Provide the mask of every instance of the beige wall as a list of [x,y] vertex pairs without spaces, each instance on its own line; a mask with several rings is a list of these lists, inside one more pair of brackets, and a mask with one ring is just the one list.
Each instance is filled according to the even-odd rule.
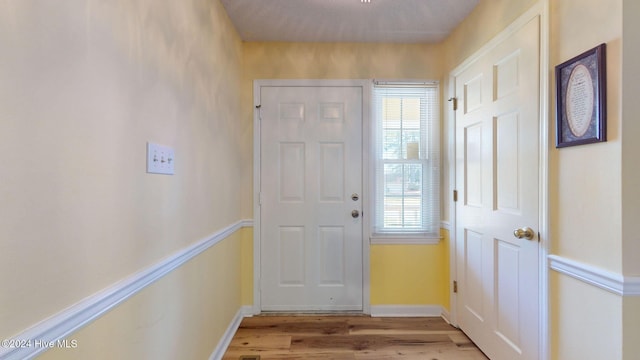
[[[640,153],[640,143],[637,139],[640,132],[640,123],[637,118],[640,113],[640,102],[636,100],[640,91],[640,71],[637,66],[640,62],[640,42],[636,39],[640,31],[640,23],[636,17],[640,12],[640,2],[635,0],[623,0],[623,33],[627,39],[623,44],[622,69],[622,97],[621,102],[623,123],[621,132],[622,146],[622,237],[623,244],[622,251],[623,273],[627,276],[640,276],[640,242],[637,235],[637,224],[640,217],[640,163],[637,158]],[[631,298],[627,297],[623,301],[623,354],[626,359],[635,359],[640,353],[640,301],[639,296]]]
[[[252,141],[253,79],[357,79],[380,78],[441,80],[446,99],[449,72],[519,16],[537,1],[484,0],[442,45],[241,43],[219,3],[200,0],[138,0],[45,2],[29,0],[0,1],[0,142],[0,280],[7,291],[0,292],[0,337],[6,338],[242,218],[252,218]],[[636,118],[640,52],[636,43],[622,41],[623,31],[632,40],[639,30],[634,17],[640,11],[637,0],[550,0],[550,61],[551,67],[605,41],[608,48],[608,142],[555,150],[553,105],[550,114],[550,204],[552,253],[627,275],[640,275],[639,246],[634,232],[640,193]],[[117,353],[117,358],[175,358],[177,343],[193,344],[190,355],[198,359],[210,353],[240,304],[252,304],[252,230],[241,230],[70,337],[78,340],[80,348],[71,353],[58,349],[45,354],[44,358],[84,358]],[[622,298],[552,272],[550,289],[552,359],[568,359],[589,357],[633,359],[638,350],[640,302],[635,298]],[[379,304],[448,302],[447,259],[441,259],[446,242],[438,246],[372,247],[372,302]],[[426,267],[411,268],[412,276],[424,272],[441,274],[437,287],[414,293],[401,286],[402,296],[393,297],[398,285],[381,267],[396,268],[416,248],[421,260],[439,258]],[[176,176],[145,175],[146,140],[173,146],[177,155]]]
[[622,298],[617,295],[607,292],[593,286],[567,276],[551,271],[550,278],[550,313],[552,324],[550,331],[551,335],[551,359],[557,360],[572,359],[622,359],[622,339],[621,335],[622,321]]
[[[240,194],[249,191],[239,181],[251,171],[251,129],[240,121],[241,42],[218,1],[122,0],[106,1],[84,0],[53,1],[7,0],[0,3],[0,200],[0,338],[7,338],[86,297],[250,215],[241,211]],[[240,305],[238,244],[223,244],[148,289],[104,319],[82,331],[82,358],[99,353],[106,345],[129,358],[176,358],[157,349],[185,341],[194,344],[188,337],[201,330],[204,337],[192,351],[199,356],[211,351],[217,342],[221,323],[226,327]],[[176,175],[170,176],[145,174],[147,140],[171,146],[176,150]],[[134,334],[139,343],[106,340],[104,333]],[[232,274],[229,279],[218,276],[219,268],[205,264],[208,259],[221,260],[222,274]],[[192,321],[200,312],[216,323],[205,325]],[[177,317],[189,319],[180,333],[167,327],[182,326]],[[145,347],[155,356],[142,355]],[[145,326],[144,335],[134,327]],[[201,287],[205,297],[197,299]]]
[[[607,142],[603,143],[559,149],[555,149],[555,115],[550,116],[551,195],[550,199],[552,224],[552,253],[621,273],[621,200],[621,75],[622,11],[622,0],[604,2],[597,0],[556,0],[550,2],[551,8],[550,26],[551,30],[550,63],[554,66],[602,43],[607,43]],[[555,90],[552,94],[553,109],[555,109]],[[552,84],[556,84],[552,73]]]
[[240,276],[241,238],[246,229],[235,234],[173,271],[86,327],[70,335],[67,340],[76,342],[77,348],[54,348],[40,356],[38,360],[95,360],[186,359],[208,359],[240,307]]
[[[550,64],[554,66],[602,43],[607,44],[607,142],[603,143],[559,149],[555,149],[555,113],[550,114],[550,197],[552,253],[618,273],[622,272],[622,182],[621,153],[622,141],[621,132],[622,70],[621,66],[622,42],[622,0],[604,2],[597,0],[556,0],[550,2]],[[623,318],[623,303],[621,297],[568,278],[564,275],[552,273],[555,286],[551,288],[551,303],[552,315],[550,332],[553,340],[551,350],[553,359],[582,358],[622,358]],[[555,111],[555,91],[551,90],[552,111]],[[551,73],[551,84],[555,84],[555,76]],[[608,315],[598,315],[598,310]]]
[[622,207],[623,211],[622,224],[623,254],[623,267],[625,275],[631,275],[640,276],[640,243],[637,239],[637,224],[640,217],[640,163],[637,159],[640,152],[640,143],[637,139],[640,132],[640,121],[637,120],[640,113],[640,102],[636,100],[640,92],[640,72],[637,65],[640,64],[640,41],[637,41],[637,36],[640,32],[640,23],[636,17],[640,12],[640,2],[632,0],[623,0],[623,32],[627,37],[627,41],[623,41],[623,53],[621,61],[622,71],[624,75],[622,81],[621,111],[623,120],[621,133],[622,145]]
[[522,14],[539,1],[537,0],[480,0],[478,5],[471,13],[452,33],[444,42],[446,50],[442,53],[445,60],[445,67],[446,75],[470,56],[514,21]]

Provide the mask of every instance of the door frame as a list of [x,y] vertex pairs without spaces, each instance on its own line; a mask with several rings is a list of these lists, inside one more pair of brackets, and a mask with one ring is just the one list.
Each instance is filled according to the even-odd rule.
[[292,80],[278,79],[261,79],[254,80],[253,89],[254,104],[253,109],[253,133],[254,157],[253,178],[254,182],[253,193],[253,210],[254,216],[253,241],[253,315],[261,314],[261,218],[260,214],[261,158],[261,124],[260,119],[261,87],[360,87],[362,91],[362,147],[361,151],[362,157],[362,240],[362,313],[370,315],[370,242],[365,240],[370,239],[370,216],[364,214],[370,214],[371,202],[369,198],[371,182],[366,180],[370,178],[373,160],[370,154],[371,142],[370,111],[372,84],[371,80],[333,80],[311,79]]
[[[548,257],[550,246],[549,211],[549,204],[548,200],[549,192],[548,180],[549,166],[549,37],[549,0],[540,0],[517,19],[451,71],[449,75],[449,98],[456,98],[456,78],[473,63],[533,19],[539,16],[540,20],[540,84],[539,100],[540,98],[539,146],[539,240],[539,321],[539,360],[546,360],[550,358],[549,311],[549,298]],[[451,191],[456,190],[456,165],[454,161],[456,157],[456,116],[452,106],[446,106],[448,123],[444,127],[447,132],[446,140],[448,145],[447,154],[450,160],[449,175],[449,185]],[[457,280],[457,273],[456,240],[458,235],[456,231],[456,205],[452,198],[449,202],[450,236],[450,267],[451,281]],[[456,304],[456,294],[450,286],[450,309],[449,319],[452,325],[458,326]]]

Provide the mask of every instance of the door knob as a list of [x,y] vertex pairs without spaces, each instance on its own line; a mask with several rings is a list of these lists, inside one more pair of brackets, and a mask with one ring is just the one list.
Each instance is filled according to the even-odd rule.
[[535,237],[535,232],[529,227],[522,227],[524,228],[517,229],[513,231],[514,236],[519,239],[524,239],[531,240]]
[[354,210],[351,212],[351,216],[354,218],[358,218],[360,214],[358,210]]

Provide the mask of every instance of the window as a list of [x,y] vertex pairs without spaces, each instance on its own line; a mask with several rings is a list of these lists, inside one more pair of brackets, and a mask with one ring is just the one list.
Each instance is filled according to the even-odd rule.
[[437,84],[384,84],[377,83],[374,87],[375,171],[374,187],[375,191],[373,229],[373,237],[390,238],[428,238],[439,237],[440,217],[439,170],[439,129],[438,100],[439,90]]

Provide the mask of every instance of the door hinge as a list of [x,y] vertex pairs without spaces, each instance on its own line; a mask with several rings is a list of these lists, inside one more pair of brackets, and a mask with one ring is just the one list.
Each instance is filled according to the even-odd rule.
[[258,197],[258,206],[261,206],[262,204],[262,194],[263,193],[259,192]]
[[256,105],[255,107],[258,112],[258,120],[260,121],[262,120],[261,111],[261,104]]
[[448,101],[452,102],[454,112],[455,111],[458,109],[458,102],[456,97],[453,97],[448,100]]
[[457,282],[455,279],[453,282],[453,292],[456,293],[458,292],[458,287]]
[[458,194],[457,190],[453,190],[453,201],[456,202],[458,201]]

